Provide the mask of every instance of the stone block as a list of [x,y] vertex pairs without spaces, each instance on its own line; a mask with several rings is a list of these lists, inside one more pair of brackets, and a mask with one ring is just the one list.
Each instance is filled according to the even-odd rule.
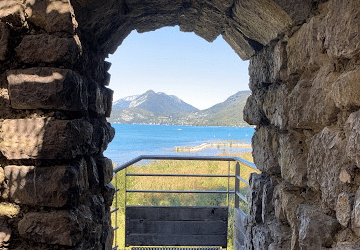
[[247,60],[251,58],[255,53],[254,49],[248,42],[240,31],[236,29],[236,24],[231,25],[233,26],[227,26],[225,27],[225,31],[222,35],[223,39],[227,42],[239,57],[243,60]]
[[75,209],[74,213],[77,217],[83,231],[82,243],[83,245],[81,249],[87,249],[91,250],[104,249],[100,245],[101,237],[103,232],[106,228],[102,226],[102,224],[94,220],[94,214],[96,211],[94,209],[84,205],[80,205],[79,207]]
[[275,250],[282,249],[279,245],[275,243],[271,243],[268,248],[268,250]]
[[245,219],[246,228],[245,237],[245,245],[244,249],[253,249],[252,234],[252,229],[253,225],[252,224],[247,222],[249,217],[251,216],[248,215]]
[[360,168],[360,111],[356,111],[358,112],[351,113],[346,122],[346,134],[347,138],[346,149],[346,153],[348,158],[357,165],[358,168]]
[[360,80],[360,68],[352,71],[341,74],[339,78],[333,83],[332,88],[332,95],[334,99],[335,103],[338,108],[350,110],[358,109],[360,106],[360,88],[359,84]]
[[251,57],[249,65],[249,87],[252,92],[255,96],[258,103],[262,105],[268,88],[271,84],[275,83],[275,79],[273,79],[274,74],[274,63],[275,65],[274,56],[274,47],[275,46],[271,45],[266,47]]
[[54,109],[76,111],[87,110],[87,90],[86,85],[82,77],[70,69],[44,68],[32,68],[17,70],[11,70],[7,72],[7,78],[9,85],[9,92],[12,108],[17,109]]
[[92,140],[93,128],[91,124],[83,119],[73,120],[58,120],[51,118],[36,118],[32,119],[7,119],[2,122],[0,130],[0,136],[1,140],[0,145],[0,150],[4,156],[10,159],[71,159],[86,152],[89,148]]
[[5,220],[1,219],[0,220],[0,247],[4,248],[5,250],[8,246],[8,242],[10,241],[11,235],[12,230],[11,229]]
[[322,247],[330,248],[334,240],[336,232],[340,229],[340,225],[336,219],[321,212],[317,210],[313,207],[306,205],[300,205],[298,211],[299,242],[300,250],[317,250],[322,249]]
[[110,82],[111,75],[108,72],[111,67],[111,63],[103,60],[101,57],[96,57],[93,59],[94,61],[91,74],[91,78],[95,83],[99,83],[95,85],[97,86],[108,86]]
[[[249,214],[249,221],[251,218],[251,223],[260,223],[263,219],[264,216],[263,211],[263,194],[264,194],[263,190],[265,185],[269,182],[269,178],[262,174],[251,173],[249,180],[249,185],[247,197],[250,211]],[[267,196],[265,199],[266,200]]]
[[105,109],[105,115],[106,117],[110,117],[112,109],[113,97],[113,95],[114,91],[108,88],[105,88],[104,91],[104,99],[103,97],[105,104],[104,103]]
[[252,152],[254,158],[254,162],[257,167],[263,172],[270,174],[280,174],[281,171],[278,160],[279,158],[279,135],[275,129],[271,127],[260,126],[255,132],[252,138],[253,151]]
[[272,0],[276,3],[290,16],[294,24],[298,24],[302,23],[306,20],[309,15],[312,8],[312,1],[310,0]]
[[223,24],[225,19],[225,15],[223,13],[216,9],[207,5],[203,5],[194,26],[194,33],[205,39],[206,41],[211,42],[212,42],[222,33],[223,29]]
[[346,242],[341,242],[343,243],[338,243],[335,248],[332,249],[339,250],[358,250],[359,248],[360,243]]
[[67,246],[74,246],[78,244],[82,238],[83,234],[82,230],[83,230],[76,215],[70,211],[65,211],[61,211],[43,212],[33,212],[25,214],[24,218],[19,222],[18,226],[18,230],[21,237],[31,241],[42,243],[51,244],[57,244]]
[[291,246],[291,236],[292,230],[287,224],[283,224],[275,219],[274,220],[268,221],[267,224],[270,230],[272,238],[274,242],[270,245],[268,250],[288,249],[292,249]]
[[263,225],[256,225],[258,226],[254,226],[252,230],[252,235],[253,239],[252,240],[254,248],[255,249],[268,249],[269,245],[271,244],[273,240],[272,239],[270,230],[267,226]]
[[283,183],[275,187],[274,194],[274,201],[273,199],[274,205],[275,215],[279,221],[285,222],[290,225],[293,230],[297,227],[297,212],[299,205],[305,202],[304,198],[300,196],[299,189],[285,183]]
[[145,14],[145,15],[137,17],[133,22],[134,28],[135,29],[136,29],[138,33],[143,33],[157,30],[158,29],[168,26],[175,26],[178,22],[178,13],[176,12],[170,12],[166,14],[162,13],[158,13],[150,15]]
[[73,64],[77,60],[80,55],[80,49],[75,39],[73,38],[61,38],[53,35],[43,34],[38,35],[28,35],[23,38],[20,44],[16,49],[16,53],[19,58],[22,62],[31,64],[44,63],[60,63],[67,64],[65,63]]
[[340,175],[342,170],[347,170],[352,174],[353,165],[348,162],[345,149],[346,141],[343,132],[336,128],[326,127],[318,134],[313,137],[310,147],[308,156],[307,165],[308,186],[315,190],[322,192],[322,201],[331,209],[335,210],[336,202],[339,194],[343,192],[347,192],[351,193],[351,186],[346,183],[341,182]]
[[343,169],[342,169],[339,176],[340,181],[344,183],[348,183],[350,184],[352,183],[352,179],[353,179],[349,170]]
[[104,157],[101,158],[96,161],[98,167],[99,173],[99,179],[103,186],[105,186],[110,183],[113,178],[114,173],[113,170],[113,164],[111,160],[111,159]]
[[272,74],[272,79],[276,82],[282,81],[286,81],[287,79],[287,53],[286,48],[287,43],[282,41],[279,41],[274,47],[274,52],[273,50],[274,55],[273,58],[274,58],[273,62],[274,66]]
[[228,10],[228,9],[232,7],[235,1],[236,0],[208,0],[207,3],[219,10],[224,12]]
[[13,218],[17,217],[20,213],[20,206],[19,206],[16,204],[11,203],[7,202],[1,202],[0,205],[0,217],[3,218]]
[[95,159],[92,157],[87,157],[86,160],[87,164],[88,180],[89,186],[91,190],[95,190],[99,189],[100,181],[99,172]]
[[246,104],[243,110],[243,118],[248,124],[253,125],[260,125],[260,124],[265,122],[266,120],[266,118],[263,111],[261,107],[257,102],[254,96],[252,95],[251,95],[247,98],[246,103]]
[[289,90],[285,84],[280,85],[276,84],[273,84],[268,87],[262,107],[263,111],[268,122],[281,129],[286,129],[288,123],[288,119],[289,104],[287,98],[289,94]]
[[114,199],[114,196],[116,192],[115,187],[110,183],[106,185],[103,190],[102,193],[103,196],[105,201],[105,205],[108,207],[111,207],[112,204]]
[[289,107],[288,114],[288,127],[291,129],[295,129],[299,128],[304,129],[321,129],[334,123],[337,119],[337,115],[340,111],[336,106],[332,96],[332,91],[331,87],[337,78],[338,76],[333,70],[332,65],[328,64],[320,69],[316,74],[314,78],[311,78],[311,75],[304,75],[304,78],[300,79],[285,101]]
[[172,0],[174,1],[164,0],[155,1],[149,0],[130,0],[126,2],[129,14],[133,17],[142,16],[146,13],[155,13],[160,11],[167,11],[169,12],[178,10],[183,6],[182,4],[182,0]]
[[0,20],[3,22],[9,23],[13,26],[23,26],[25,22],[25,14],[24,7],[19,1],[13,0],[2,0],[0,3]]
[[104,249],[112,249],[113,242],[114,238],[114,231],[110,223],[110,220],[108,220],[102,224],[102,229],[101,242],[104,247],[105,245]]
[[73,205],[77,203],[80,196],[84,189],[88,188],[86,162],[83,160],[70,165],[47,167],[21,166],[5,166],[5,173],[7,181],[7,188],[5,191],[10,200],[17,203],[35,206],[58,207],[62,207],[66,205]]
[[271,179],[269,178],[267,182],[264,184],[262,192],[262,207],[261,212],[262,210],[262,215],[261,213],[263,223],[266,223],[271,216],[272,218],[272,212],[274,211],[273,202],[273,197],[274,187]]
[[235,21],[239,24],[239,30],[247,37],[260,43],[264,45],[268,44],[269,42],[277,37],[279,33],[283,32],[288,26],[292,25],[292,20],[290,16],[277,4],[271,0],[262,1],[264,0],[246,0],[244,1],[236,1],[233,10],[233,17]]
[[179,17],[180,27],[180,31],[187,32],[193,32],[194,30],[195,24],[197,19],[200,14],[199,7],[197,3],[196,2],[190,3],[192,2],[189,2],[185,4],[186,8],[182,11],[182,13]]
[[339,194],[337,200],[335,209],[336,213],[336,217],[340,224],[344,227],[348,227],[350,223],[351,219],[351,214],[354,201],[354,195],[352,194],[346,193],[344,192]]
[[102,121],[98,119],[94,121],[93,127],[94,127],[92,139],[92,149],[93,153],[100,153],[104,152],[107,148],[108,144],[112,141],[115,135],[115,130],[111,125],[111,124],[105,121]]
[[0,109],[6,109],[11,108],[11,106],[9,94],[8,89],[4,89],[0,88]]
[[289,39],[287,47],[287,54],[288,62],[287,66],[288,70],[288,75],[299,73],[301,73],[307,70],[312,71],[318,70],[321,66],[327,60],[327,55],[323,53],[323,46],[321,38],[322,26],[322,19],[319,17],[313,17],[307,23],[303,24],[299,30]]
[[290,131],[287,133],[282,133],[279,140],[280,148],[280,155],[279,162],[281,169],[281,175],[284,180],[296,186],[306,187],[307,181],[307,157],[309,149],[307,144],[305,135],[294,131]]
[[98,115],[103,116],[110,117],[111,110],[112,106],[113,96],[113,90],[104,87],[100,87],[95,81],[92,81],[89,85],[89,92],[92,93],[89,97],[89,109],[97,113]]
[[360,54],[360,27],[359,23],[360,7],[360,1],[351,1],[345,2],[341,0],[330,0],[328,7],[329,12],[327,14],[324,20],[324,46],[329,56],[340,58],[352,58]]
[[8,46],[10,31],[6,23],[0,22],[0,61],[3,61],[7,59],[8,55]]
[[355,234],[359,237],[360,237],[360,188],[359,188],[356,193],[355,195],[351,217],[352,229]]
[[74,16],[74,12],[69,2],[60,0],[48,0],[44,1],[26,0],[26,7],[25,11],[27,15],[27,21],[47,31],[48,33],[61,32],[63,31],[74,35],[77,24],[75,20],[72,16]]
[[105,201],[102,195],[98,194],[100,195],[94,195],[90,197],[89,198],[90,203],[91,205],[89,206],[91,211],[92,211],[92,222],[95,223],[101,224],[105,221],[109,221],[110,219],[110,214],[109,212],[110,208],[108,206],[106,209],[105,205]]
[[354,233],[351,229],[347,228],[345,228],[337,234],[337,239],[336,250],[358,250],[360,245],[360,238],[354,234]]
[[2,185],[3,184],[5,180],[5,176],[4,169],[3,167],[0,167],[0,185]]

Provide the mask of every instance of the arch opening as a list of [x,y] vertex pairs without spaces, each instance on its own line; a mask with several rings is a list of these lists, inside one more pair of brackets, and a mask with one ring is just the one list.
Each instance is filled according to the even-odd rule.
[[[116,92],[125,91],[130,94],[119,93],[121,97],[140,95],[150,90],[176,96],[197,108],[204,110],[224,101],[232,95],[234,100],[240,96],[233,96],[241,90],[246,90],[249,96],[248,85],[248,63],[240,60],[238,56],[221,37],[211,43],[207,42],[191,33],[180,32],[177,27],[169,27],[142,34],[133,32],[122,43],[114,54],[108,59],[112,64],[110,69],[111,79],[109,87],[114,90],[114,99],[112,114],[107,121],[118,123],[153,123],[175,125],[192,125],[181,120],[175,120],[175,113],[166,117],[170,120],[159,119],[154,122],[147,117],[143,121],[137,120],[137,116],[146,116],[143,111],[128,108],[126,112],[116,110],[117,101]],[[226,131],[225,138],[214,129],[200,144],[199,137],[194,134],[188,142],[178,134],[169,134],[169,126],[152,129],[147,126],[135,125],[131,127],[112,124],[115,130],[119,130],[120,136],[115,135],[104,154],[116,164],[121,164],[133,159],[141,154],[177,154],[184,155],[180,152],[176,153],[175,148],[179,146],[199,146],[206,141],[216,141],[224,143],[190,155],[232,155],[252,150],[248,148],[240,148],[240,139],[249,144],[253,130],[247,129],[242,138],[237,138],[236,130]],[[167,204],[171,206],[185,205],[191,198],[183,198],[178,195],[160,196],[154,194],[151,198],[147,196],[143,198],[133,195],[131,201],[136,203],[138,199],[153,206],[157,204]],[[117,217],[113,216],[113,225],[120,226],[115,235],[116,246],[123,247],[124,241],[124,210],[120,208]],[[190,196],[199,201],[192,201],[199,206],[204,206],[213,203],[209,200],[215,198],[208,195]],[[233,120],[242,120],[242,104],[238,102],[239,106],[234,115]],[[229,230],[229,248],[233,249],[233,226]],[[220,206],[227,198],[223,195],[219,195],[214,202]],[[184,132],[190,128],[181,126],[176,126],[174,130]],[[121,192],[118,196],[118,206],[124,202],[122,198],[125,194]],[[123,176],[119,173],[117,186],[122,187]],[[239,126],[246,123],[229,124],[219,123],[220,126]],[[168,135],[161,146],[162,139],[159,133]],[[200,103],[207,99],[212,99],[208,104]],[[145,131],[144,135],[135,130]],[[232,206],[234,202],[232,196],[230,200]],[[203,133],[198,128],[196,133]],[[125,143],[127,147],[118,146]],[[221,132],[225,128],[217,128]],[[201,125],[215,125],[202,123]],[[121,120],[117,117],[127,118]],[[234,219],[231,215],[230,222]],[[226,145],[232,145],[228,149]],[[161,117],[167,116],[162,113]],[[210,170],[203,168],[206,172]],[[126,136],[121,135],[127,132]],[[170,137],[174,137],[171,142]],[[175,141],[174,145],[170,144]]]
[[[1,218],[0,225],[7,236],[1,246],[12,249],[111,249],[112,229],[109,223],[109,210],[114,190],[109,184],[112,177],[112,163],[103,154],[114,135],[114,130],[106,120],[111,111],[112,91],[108,88],[110,63],[105,61],[132,31],[146,32],[169,26],[179,26],[182,31],[192,32],[210,42],[221,35],[242,59],[250,59],[250,88],[253,94],[247,101],[247,122],[257,126],[254,142],[255,163],[263,171],[263,175],[253,175],[251,182],[258,193],[253,191],[251,215],[247,223],[249,247],[285,249],[298,246],[305,248],[340,247],[345,245],[356,248],[359,244],[358,210],[353,204],[359,204],[359,181],[357,148],[359,133],[359,93],[358,89],[359,41],[358,31],[359,1],[314,0],[205,0],[109,0],[105,1],[87,0],[24,0],[20,1],[3,1],[0,5],[0,123],[0,162],[1,206],[16,209]],[[325,233],[316,239],[312,238],[314,228]],[[274,224],[281,233],[275,235],[271,234]],[[346,216],[337,216],[345,210]]]
[[[221,38],[212,43],[207,43],[193,34],[180,32],[174,28],[165,28],[148,34],[134,33],[119,47],[119,51],[111,58],[114,68],[109,71],[112,75],[110,86],[114,91],[113,111],[108,121],[112,123],[133,124],[141,124],[211,126],[219,126],[240,127],[247,126],[243,120],[242,113],[246,99],[250,94],[248,87],[248,75],[247,71],[248,63],[240,60],[230,47]],[[108,156],[119,163],[123,163],[141,154],[150,154],[159,153],[159,147],[153,151],[135,150],[130,154],[126,148],[126,153],[113,149],[111,142]],[[229,131],[222,140],[241,140]],[[200,140],[199,144],[221,139],[212,134],[209,138]],[[183,141],[173,145],[171,150],[178,146],[186,146]],[[248,131],[246,140],[248,144],[252,133]],[[115,151],[124,156],[124,160],[115,155]],[[195,140],[190,142],[192,146],[200,146],[194,144]],[[128,98],[126,101],[120,98]],[[231,151],[236,152],[235,148]]]

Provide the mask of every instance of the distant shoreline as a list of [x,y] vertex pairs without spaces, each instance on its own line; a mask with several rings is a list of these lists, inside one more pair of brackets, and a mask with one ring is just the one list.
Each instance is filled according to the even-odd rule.
[[230,148],[243,148],[252,149],[252,148],[251,144],[247,143],[233,143],[229,142],[231,143],[204,143],[198,146],[191,146],[179,147],[175,147],[175,152],[198,152],[210,147],[215,147],[219,148],[223,147]]
[[257,126],[253,125],[235,126],[217,125],[197,125],[179,124],[170,124],[152,123],[126,123],[114,122],[110,122],[110,124],[128,125],[151,125],[168,126],[181,126],[198,127],[223,127],[240,128],[254,128]]

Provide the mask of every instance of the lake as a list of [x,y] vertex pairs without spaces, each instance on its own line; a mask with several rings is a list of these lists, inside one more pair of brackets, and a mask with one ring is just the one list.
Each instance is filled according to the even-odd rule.
[[115,137],[103,154],[114,162],[120,164],[124,163],[140,155],[166,155],[217,155],[223,153],[237,153],[251,150],[252,149],[221,147],[219,148],[215,147],[207,148],[201,151],[193,153],[175,152],[175,147],[198,146],[204,143],[224,142],[251,143],[251,138],[255,130],[251,127],[212,127],[190,126],[166,125],[150,125],[128,124],[112,124],[116,132]]

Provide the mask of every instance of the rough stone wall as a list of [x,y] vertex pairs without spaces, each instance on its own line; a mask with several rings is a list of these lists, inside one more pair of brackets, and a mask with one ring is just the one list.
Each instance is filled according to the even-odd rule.
[[114,190],[109,184],[112,178],[112,162],[103,156],[103,152],[114,135],[114,129],[105,121],[111,110],[112,91],[106,88],[109,78],[107,71],[110,67],[103,59],[93,54],[80,42],[78,26],[73,9],[68,0],[45,0],[11,1],[0,1],[0,236],[0,249],[92,249],[96,250],[111,249],[113,233],[110,223],[110,208]]
[[360,159],[359,155],[360,131],[360,1],[328,0],[317,3],[304,23],[293,27],[268,44],[263,50],[250,59],[250,87],[252,94],[249,98],[244,112],[247,122],[256,126],[256,131],[252,140],[255,164],[263,171],[261,175],[253,174],[250,179],[251,189],[249,193],[250,213],[245,220],[246,237],[242,249],[300,249],[304,250],[335,249],[360,249]]
[[104,61],[108,54],[113,53],[131,31],[148,32],[162,27],[179,25],[182,31],[193,32],[210,42],[221,35],[242,59],[250,59],[250,85],[253,95],[248,99],[245,116],[249,123],[257,126],[253,141],[255,162],[264,174],[251,176],[250,215],[239,220],[244,226],[243,249],[358,249],[360,233],[360,160],[358,143],[360,136],[360,90],[359,86],[360,78],[360,0],[103,0],[1,0],[0,6],[0,249],[111,249],[112,234],[109,212],[114,190],[109,183],[112,177],[112,165],[110,160],[103,157],[103,152],[114,135],[114,129],[105,121],[111,110],[112,91],[108,89],[110,64]]
[[235,0],[82,0],[1,0],[0,5],[0,219],[0,248],[21,249],[111,249],[112,233],[109,218],[109,210],[114,190],[109,184],[112,177],[112,165],[110,160],[103,157],[103,152],[114,135],[114,129],[105,121],[111,110],[112,91],[106,88],[111,77],[107,72],[111,65],[104,60],[109,53],[113,53],[132,30],[142,32],[151,31],[162,27],[179,25],[182,31],[193,32],[211,42],[221,34],[241,58],[248,59],[290,26],[302,21],[304,14],[310,11],[311,1],[302,1],[304,5],[289,4],[285,1]]

